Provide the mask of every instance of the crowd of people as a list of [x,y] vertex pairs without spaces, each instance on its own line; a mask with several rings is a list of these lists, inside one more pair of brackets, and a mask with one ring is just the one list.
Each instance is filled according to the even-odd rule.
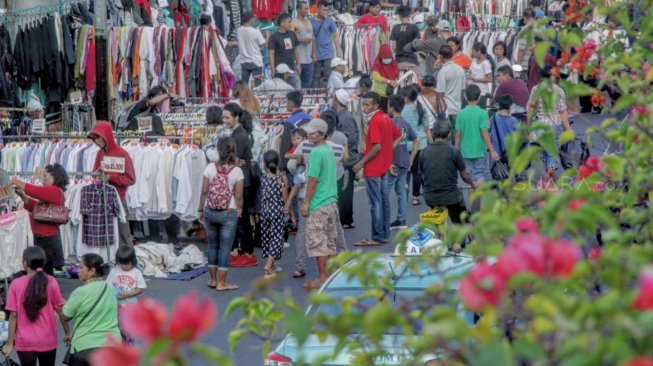
[[[338,55],[337,21],[329,14],[329,3],[319,2],[317,16],[309,17],[309,4],[298,2],[296,20],[286,13],[278,16],[278,31],[268,36],[254,27],[255,16],[247,12],[242,15],[242,26],[237,30],[242,79],[234,87],[232,101],[221,107],[210,107],[206,114],[207,122],[221,125],[214,137],[203,147],[210,162],[203,173],[198,218],[205,229],[208,246],[209,287],[219,292],[239,289],[226,279],[230,268],[258,266],[254,246],[262,246],[263,276],[275,277],[290,234],[295,234],[293,278],[305,278],[308,257],[315,258],[319,277],[304,283],[304,289],[316,289],[330,276],[326,262],[332,257],[348,249],[343,230],[356,228],[353,212],[354,186],[363,179],[369,202],[371,221],[369,237],[353,245],[376,246],[391,242],[391,230],[407,227],[407,204],[446,207],[453,223],[463,223],[469,214],[458,180],[462,180],[473,189],[491,179],[490,168],[494,162],[508,163],[505,141],[527,114],[553,128],[557,145],[562,131],[570,129],[569,111],[576,111],[577,100],[569,100],[560,86],[548,83],[557,52],[550,51],[542,67],[535,60],[535,50],[542,37],[519,37],[515,60],[508,54],[505,42],[495,42],[490,56],[484,43],[473,44],[471,55],[465,54],[449,22],[430,15],[421,25],[413,24],[412,9],[404,5],[396,7],[400,22],[390,28],[377,0],[370,0],[367,14],[358,19],[357,26],[380,25],[384,35],[370,74],[346,79],[348,63]],[[120,244],[112,270],[99,255],[87,254],[82,257],[79,276],[84,283],[65,302],[52,273],[64,263],[56,225],[31,221],[36,243],[22,254],[26,276],[12,281],[6,310],[11,310],[9,340],[2,351],[7,356],[15,349],[23,365],[53,365],[58,342],[54,313],[58,314],[73,356],[72,365],[87,365],[89,352],[104,345],[107,333],[121,335],[118,313],[121,306],[141,295],[146,286],[136,262],[129,225],[120,225]],[[256,137],[261,104],[256,94],[285,90],[288,116],[280,125],[283,130],[279,148],[262,151]],[[123,202],[126,189],[136,180],[130,155],[116,143],[110,122],[98,122],[88,136],[100,149],[94,169],[100,171],[104,155],[125,159],[125,173],[108,173],[108,177]],[[68,180],[64,168],[56,164],[45,167],[42,187],[12,180],[28,211],[41,201],[61,205]],[[315,117],[303,110],[303,88],[328,88],[332,101]],[[124,118],[127,124],[142,112],[153,111],[171,95],[162,87],[155,88]],[[533,0],[523,15],[524,26],[543,16],[540,0]],[[554,177],[559,159],[544,152],[542,158],[549,177]],[[274,75],[264,81],[262,47],[269,48],[269,65]],[[541,87],[554,94],[554,110],[544,110]],[[401,85],[400,76],[409,70],[418,74],[419,82]],[[565,3],[552,15],[564,17]],[[73,332],[67,323],[72,319],[77,321]],[[390,197],[394,190],[396,203]]]

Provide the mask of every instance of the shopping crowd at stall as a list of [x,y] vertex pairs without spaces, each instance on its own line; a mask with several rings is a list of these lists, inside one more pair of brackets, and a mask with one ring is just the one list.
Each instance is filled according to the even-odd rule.
[[[60,13],[22,20],[20,12],[3,16],[0,37],[1,58],[0,109],[0,243],[13,250],[0,257],[2,278],[10,278],[23,269],[28,275],[12,280],[5,309],[11,312],[9,338],[3,354],[16,350],[23,365],[54,365],[58,344],[54,312],[58,313],[73,354],[71,365],[87,365],[89,352],[104,345],[106,333],[121,334],[117,320],[120,306],[136,300],[146,287],[144,276],[160,277],[208,265],[209,288],[219,292],[239,289],[228,278],[238,276],[238,267],[261,266],[261,276],[276,277],[282,255],[296,258],[290,273],[307,290],[317,289],[329,276],[327,260],[350,248],[389,245],[393,230],[407,227],[408,204],[428,210],[445,206],[453,223],[463,223],[471,213],[462,193],[497,178],[495,172],[508,167],[506,140],[519,124],[539,119],[555,131],[556,145],[574,113],[600,113],[600,105],[589,98],[572,99],[552,79],[569,78],[596,86],[596,76],[559,72],[563,51],[554,44],[538,64],[537,45],[545,41],[544,31],[569,23],[566,1],[501,1],[491,9],[468,7],[457,1],[369,1],[355,5],[347,1],[204,1],[200,10],[181,2],[109,1],[107,86],[111,111],[110,121],[96,120],[92,99],[98,77],[95,69],[96,47],[92,15],[82,2],[62,1]],[[371,222],[368,239],[348,244],[344,232],[355,227],[353,200],[357,185],[367,192]],[[574,19],[572,26],[587,29],[587,40],[599,47],[607,35],[601,26],[611,19]],[[54,276],[76,276],[85,283],[64,302]],[[542,152],[543,179],[553,180],[560,171],[559,157]],[[195,237],[209,244],[206,254],[184,240]],[[542,95],[554,92],[553,110],[545,110]],[[59,121],[48,120],[52,104],[61,106]],[[308,266],[316,266],[319,276],[305,281]],[[76,320],[74,333],[67,323]],[[619,97],[608,89],[608,98]]]

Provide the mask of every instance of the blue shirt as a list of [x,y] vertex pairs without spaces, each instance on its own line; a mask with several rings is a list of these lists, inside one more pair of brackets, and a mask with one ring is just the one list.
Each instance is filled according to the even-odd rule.
[[296,111],[288,117],[288,123],[295,125],[299,122],[306,119],[311,119],[311,117],[306,113],[302,110],[301,109],[297,111]]
[[[424,129],[428,122],[428,118],[426,115],[426,110],[422,120],[422,124],[423,125],[419,126],[419,115],[418,110],[416,105],[406,105],[402,111],[401,115],[405,120],[412,128],[415,131],[417,138],[420,142],[420,151],[427,146],[427,138]],[[412,142],[408,142],[407,148],[410,152],[412,149]]]
[[332,34],[337,32],[335,21],[330,17],[326,17],[322,22],[314,17],[310,19],[312,25],[316,46],[316,57],[318,61],[330,59],[335,56],[335,51],[332,36]]
[[509,134],[515,131],[519,122],[516,118],[510,115],[506,116],[502,115],[499,113],[495,113],[491,119],[490,117],[490,133],[493,146],[495,150],[500,156],[506,152],[506,139]]
[[408,143],[414,141],[417,137],[415,132],[413,128],[405,121],[403,117],[393,117],[392,119],[394,123],[400,131],[402,136],[400,143],[394,148],[393,153],[393,163],[396,167],[401,168],[410,168],[410,155],[409,151],[407,147]]

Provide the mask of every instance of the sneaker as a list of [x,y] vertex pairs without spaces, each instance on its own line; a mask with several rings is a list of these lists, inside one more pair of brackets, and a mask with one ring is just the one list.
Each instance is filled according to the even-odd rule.
[[407,228],[406,221],[404,220],[394,220],[396,221],[392,222],[390,226],[392,230],[396,230],[403,229]]
[[237,255],[231,254],[230,257],[230,261],[229,263],[230,267],[242,267],[244,266],[244,262],[246,259],[244,255]]

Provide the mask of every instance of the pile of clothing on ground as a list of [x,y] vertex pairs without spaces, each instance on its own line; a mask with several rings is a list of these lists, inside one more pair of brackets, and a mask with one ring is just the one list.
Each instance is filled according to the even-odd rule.
[[171,244],[164,244],[152,242],[136,245],[135,249],[138,262],[143,270],[143,275],[161,278],[166,277],[170,273],[176,273],[201,267],[207,265],[203,254],[198,247],[194,245],[190,245],[183,247],[176,247]]

